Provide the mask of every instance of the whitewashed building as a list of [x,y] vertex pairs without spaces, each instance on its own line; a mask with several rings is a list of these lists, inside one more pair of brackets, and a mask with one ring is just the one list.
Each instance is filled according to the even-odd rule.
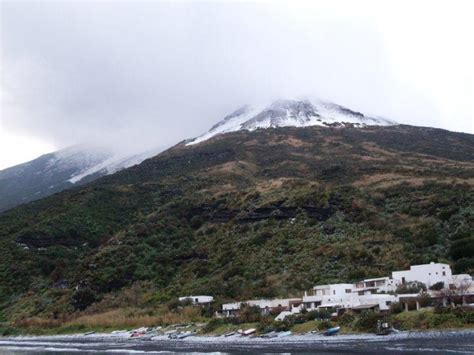
[[242,307],[246,305],[249,306],[255,306],[259,308],[262,314],[267,314],[274,310],[285,311],[291,311],[298,314],[300,308],[299,307],[301,304],[301,298],[288,298],[286,299],[268,299],[250,300],[239,302],[228,303],[222,305],[222,312],[224,316],[230,316],[237,315]]
[[[474,283],[472,277],[467,274],[453,275],[449,264],[431,262],[430,264],[412,265],[409,270],[392,272],[392,277],[382,277],[366,279],[353,284],[347,283],[320,285],[314,286],[309,293],[305,292],[302,298],[281,299],[267,300],[269,299],[253,300],[224,304],[222,308],[222,314],[226,316],[237,315],[243,304],[260,307],[262,314],[268,314],[273,310],[280,310],[282,319],[290,313],[298,313],[303,309],[309,310],[332,309],[343,312],[349,309],[362,312],[367,310],[388,311],[393,303],[400,302],[407,308],[410,302],[416,302],[416,309],[421,308],[420,294],[396,294],[398,286],[412,282],[420,282],[429,287],[442,281],[445,289],[461,289],[462,303],[469,303],[469,297],[474,297]],[[443,291],[427,290],[432,297],[441,297]],[[447,303],[443,295],[443,304]]]
[[179,297],[179,301],[182,302],[190,300],[193,305],[208,305],[214,301],[214,299],[212,296],[202,295],[190,295],[192,296],[187,296]]
[[450,267],[448,264],[431,262],[430,264],[414,265],[410,266],[410,270],[400,271],[396,271],[392,272],[392,279],[404,284],[411,282],[420,282],[424,283],[428,287],[429,287],[439,282],[444,282],[445,286],[449,285],[452,280],[452,272]]
[[395,292],[397,287],[400,283],[400,281],[386,277],[380,277],[376,278],[366,279],[355,283],[355,288],[354,292],[357,292],[358,295],[363,295],[375,293],[382,293]]
[[313,310],[318,308],[322,308],[341,307],[348,303],[353,296],[354,284],[340,283],[342,284],[332,284],[315,286],[312,291],[312,295],[305,294],[302,300],[304,308],[308,310]]

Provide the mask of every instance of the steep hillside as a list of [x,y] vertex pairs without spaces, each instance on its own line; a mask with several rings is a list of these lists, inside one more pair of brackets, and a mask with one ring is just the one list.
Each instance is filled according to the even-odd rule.
[[93,182],[0,214],[0,317],[12,319],[35,315],[51,317],[81,309],[101,300],[113,308],[114,302],[105,295],[119,293],[131,286],[141,284],[150,303],[163,301],[180,294],[203,293],[228,298],[284,296],[322,282],[354,280],[368,276],[378,276],[412,264],[439,260],[453,263],[457,272],[474,272],[474,136],[435,129],[403,126],[353,128],[291,127],[227,133],[194,145],[180,144],[141,164]]

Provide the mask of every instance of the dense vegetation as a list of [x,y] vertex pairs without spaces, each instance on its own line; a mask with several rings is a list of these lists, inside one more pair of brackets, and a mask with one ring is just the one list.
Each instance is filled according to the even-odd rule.
[[31,317],[55,319],[137,305],[136,298],[124,297],[132,290],[139,290],[141,306],[153,307],[182,294],[212,294],[220,300],[296,295],[317,283],[356,280],[365,277],[388,275],[391,270],[406,268],[411,264],[441,261],[452,263],[456,272],[474,272],[474,136],[440,130],[405,126],[378,128],[284,128],[226,134],[194,146],[179,145],[137,166],[77,188],[7,211],[0,215],[0,321],[22,321]]

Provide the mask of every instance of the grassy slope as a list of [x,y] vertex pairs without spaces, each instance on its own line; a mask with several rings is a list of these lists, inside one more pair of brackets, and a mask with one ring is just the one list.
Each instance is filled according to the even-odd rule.
[[[89,184],[0,214],[0,320],[14,320],[32,316],[57,317],[68,315],[94,302],[95,312],[129,306],[150,307],[179,294],[190,293],[213,294],[221,299],[293,295],[317,283],[355,280],[367,276],[387,275],[389,271],[433,260],[454,262],[458,271],[473,272],[474,182],[474,136],[446,131],[403,126],[365,129],[290,128],[228,134],[192,147],[178,146],[137,166]],[[132,299],[122,296],[130,290],[138,290],[139,298]]]

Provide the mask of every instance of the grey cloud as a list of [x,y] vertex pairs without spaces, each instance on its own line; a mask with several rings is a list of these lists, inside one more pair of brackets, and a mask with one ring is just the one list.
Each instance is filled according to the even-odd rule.
[[317,18],[313,20],[295,18],[269,4],[215,3],[184,3],[88,2],[52,3],[2,2],[1,61],[4,73],[1,86],[6,95],[2,107],[4,126],[44,138],[62,146],[85,141],[119,142],[118,146],[136,150],[159,145],[170,145],[180,140],[198,135],[231,111],[246,103],[272,98],[305,95],[320,96],[362,111],[382,115],[407,123],[427,123],[439,116],[430,99],[399,82],[392,76],[380,37],[369,25]]

